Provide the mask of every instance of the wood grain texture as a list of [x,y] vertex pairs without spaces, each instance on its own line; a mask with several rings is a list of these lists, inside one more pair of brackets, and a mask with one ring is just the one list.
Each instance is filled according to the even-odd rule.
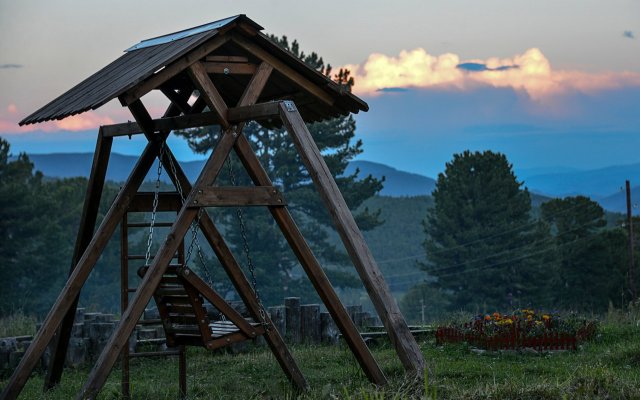
[[282,195],[272,186],[257,186],[255,187],[210,187],[199,189],[194,198],[193,203],[189,204],[190,207],[227,207],[234,206],[238,207],[249,206],[282,206],[287,205]]
[[295,108],[288,108],[285,104],[281,104],[281,117],[313,181],[315,186],[332,218],[335,226],[349,255],[365,286],[373,303],[387,330],[398,355],[406,370],[421,374],[425,367],[425,362],[421,352],[380,271],[336,183],[319,150],[299,113]]

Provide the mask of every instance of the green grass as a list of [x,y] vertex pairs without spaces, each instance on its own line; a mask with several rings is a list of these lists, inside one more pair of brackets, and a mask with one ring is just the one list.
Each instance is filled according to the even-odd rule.
[[[432,339],[419,343],[430,366],[428,380],[423,377],[406,377],[394,351],[387,344],[373,348],[374,355],[389,380],[388,386],[377,388],[369,383],[351,354],[346,347],[293,346],[292,351],[311,387],[308,393],[297,393],[288,383],[271,353],[265,348],[255,348],[244,354],[214,354],[198,348],[190,348],[188,352],[188,399],[325,399],[338,398],[367,400],[372,399],[436,398],[441,399],[640,399],[640,326],[634,323],[606,322],[601,325],[595,338],[578,351],[544,355],[487,353],[479,355],[471,352],[466,345],[451,345],[436,347]],[[149,359],[133,359],[131,371],[133,399],[173,399],[177,397],[177,358],[155,360]],[[46,395],[41,394],[42,373],[31,378],[23,392],[23,398],[64,399],[75,397],[87,374],[88,370],[76,370],[65,373],[62,386]],[[118,399],[120,391],[120,370],[115,368],[101,394],[101,399]],[[6,377],[0,380],[0,388],[6,384]]]
[[0,320],[0,338],[15,336],[23,336],[36,334],[36,317],[26,315],[21,311],[16,311],[12,315],[1,317]]

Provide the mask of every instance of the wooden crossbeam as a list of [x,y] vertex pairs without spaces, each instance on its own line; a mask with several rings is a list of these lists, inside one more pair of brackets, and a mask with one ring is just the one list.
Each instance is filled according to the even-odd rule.
[[333,220],[335,226],[350,257],[364,284],[373,303],[387,330],[398,355],[406,370],[421,373],[425,367],[425,362],[420,349],[410,331],[403,316],[384,279],[334,179],[306,125],[293,103],[282,103],[280,112],[282,120],[293,141],[296,148],[313,182]]
[[[219,118],[216,113],[210,112],[203,112],[205,113],[191,114],[174,117],[161,118],[152,120],[153,131],[174,130],[191,128],[204,126],[215,125],[219,124]],[[279,109],[278,102],[267,102],[253,105],[228,108],[226,118],[229,123],[238,123],[253,120],[258,120],[274,118],[279,118]],[[144,132],[136,122],[128,122],[109,125],[105,125],[101,127],[101,136],[106,137],[111,137],[128,136],[140,134]]]
[[211,74],[223,74],[227,75],[231,74],[240,75],[253,75],[256,70],[256,64],[250,63],[228,62],[206,62],[206,61],[202,63],[206,71]]
[[211,62],[237,63],[248,63],[249,61],[248,57],[240,56],[235,56],[215,55],[210,55],[205,58],[206,61]]
[[286,205],[284,198],[274,186],[257,186],[255,187],[209,187],[200,189],[194,198],[193,203],[188,206],[192,207],[214,207],[243,206],[282,206]]

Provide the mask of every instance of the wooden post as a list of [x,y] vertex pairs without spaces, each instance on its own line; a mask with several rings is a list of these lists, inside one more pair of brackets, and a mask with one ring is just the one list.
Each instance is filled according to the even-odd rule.
[[284,299],[286,326],[286,334],[285,336],[288,341],[295,344],[300,343],[301,339],[300,332],[301,334],[300,321],[300,297],[289,297]]
[[[90,242],[96,225],[99,205],[103,190],[113,138],[105,138],[102,134],[102,128],[100,128],[98,134],[89,178],[81,217],[69,274],[70,275]],[[70,337],[76,313],[79,298],[77,295],[54,337],[50,362],[47,371],[44,382],[44,389],[48,390],[59,383],[62,375]]]
[[286,309],[285,306],[275,306],[273,307],[269,307],[268,309],[274,328],[278,331],[281,336],[285,336],[286,333],[285,312]]
[[21,391],[28,378],[54,334],[57,328],[73,304],[81,289],[129,205],[137,190],[153,163],[160,149],[160,142],[150,142],[146,147],[128,179],[111,206],[87,247],[42,325],[0,396],[4,400],[15,399]]
[[634,270],[635,266],[634,255],[634,241],[633,222],[632,215],[631,194],[630,181],[626,179],[626,194],[627,216],[628,231],[629,243],[629,263],[628,280],[629,288],[631,296],[631,301],[634,302],[636,301],[637,297],[636,289],[634,279]]
[[333,345],[338,343],[338,335],[339,331],[329,312],[324,312],[320,314],[321,342],[324,343]]
[[300,305],[301,331],[302,342],[310,344],[316,344],[320,343],[320,306],[317,304]]
[[425,362],[420,349],[410,331],[405,320],[382,275],[331,173],[304,122],[293,102],[284,102],[280,104],[282,120],[294,143],[324,203],[332,218],[343,243],[363,282],[375,307],[385,326],[398,355],[406,370],[421,374],[425,367]]

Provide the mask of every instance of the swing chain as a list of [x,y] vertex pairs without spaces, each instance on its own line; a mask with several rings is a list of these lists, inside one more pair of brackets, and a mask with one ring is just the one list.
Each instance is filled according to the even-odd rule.
[[[248,239],[246,231],[246,226],[244,221],[242,209],[239,206],[236,210],[236,215],[240,225],[240,232],[243,243],[243,249],[251,277],[251,284],[253,288],[259,308],[260,324],[267,330],[270,328],[266,321],[266,313],[263,305],[260,299],[255,272],[255,267],[252,260]],[[227,163],[228,173],[232,186],[236,186],[236,181],[234,172],[232,167],[231,154],[227,158]]]
[[[203,267],[203,270],[210,287],[213,288],[213,279],[206,265],[197,234],[200,220],[202,215],[203,210],[201,207],[198,211],[196,221],[191,223],[191,242],[188,248],[185,258],[185,267],[192,256],[194,245],[197,247],[197,255],[200,262]],[[183,189],[177,176],[176,168],[172,156],[169,154],[169,163],[172,175],[174,179],[176,188],[183,204],[184,204],[185,200]]]
[[151,251],[155,222],[157,213],[157,209],[159,201],[160,180],[163,168],[162,157],[165,151],[165,143],[163,140],[161,147],[158,157],[157,177],[155,183],[154,192],[154,196],[152,204],[152,208],[151,219],[149,228],[149,232],[147,242],[147,246],[145,256],[145,265],[148,266],[151,258]]

